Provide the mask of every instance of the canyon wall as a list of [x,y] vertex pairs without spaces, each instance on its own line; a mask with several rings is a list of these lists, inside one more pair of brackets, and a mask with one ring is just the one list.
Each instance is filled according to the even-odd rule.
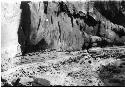
[[86,49],[97,46],[101,47],[117,45],[124,45],[125,43],[125,21],[124,23],[125,16],[124,11],[125,7],[124,5],[124,1],[116,1],[118,2],[110,1],[100,1],[102,2],[94,1],[85,2],[75,1],[74,2],[68,1],[58,1],[60,2],[54,1],[50,2],[46,1],[40,2],[29,2],[31,1],[26,2],[22,1],[21,4],[7,4],[9,3],[2,4],[2,36],[2,48],[5,47],[9,47],[7,48],[14,51],[12,52],[17,52],[17,47],[19,44],[19,52],[21,49],[22,54],[27,54],[25,53],[49,49],[49,50],[66,51],[72,51]]
[[[103,13],[101,13],[99,9],[103,9],[104,8],[99,8],[98,3],[99,3],[100,6],[102,3],[102,7],[107,8],[109,8],[106,10],[104,10],[105,12],[108,10],[110,13],[110,11],[118,16],[122,16],[123,17],[119,18],[120,20],[124,20],[125,16],[124,14],[115,12],[115,10],[112,11],[111,9],[116,7],[117,10],[118,7],[123,9],[124,8],[123,5],[124,2],[103,2],[105,1],[100,2],[91,2],[93,1],[87,2],[82,2],[78,1],[72,2],[65,2],[59,1],[61,2],[54,2],[56,1],[50,2],[45,1],[42,3],[43,2],[37,3],[32,3],[34,2],[29,3],[29,5],[31,13],[31,31],[29,41],[30,41],[32,45],[36,45],[42,40],[44,40],[45,44],[48,44],[44,47],[51,49],[54,49],[63,51],[68,50],[68,51],[75,50],[80,50],[86,48],[84,47],[89,47],[100,45],[98,46],[109,45],[124,45],[125,39],[125,33],[124,22],[119,22],[118,20],[115,24],[112,17],[112,20],[107,18]],[[119,19],[117,18],[115,17],[114,19]],[[96,43],[95,45],[92,43]],[[119,3],[118,4],[118,5],[115,4]],[[121,11],[120,8],[119,11]]]

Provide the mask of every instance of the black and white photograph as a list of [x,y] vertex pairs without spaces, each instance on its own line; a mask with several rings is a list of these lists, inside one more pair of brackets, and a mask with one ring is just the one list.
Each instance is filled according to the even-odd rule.
[[125,87],[125,0],[31,0],[27,1],[21,0],[2,0],[1,3],[1,49],[1,87]]

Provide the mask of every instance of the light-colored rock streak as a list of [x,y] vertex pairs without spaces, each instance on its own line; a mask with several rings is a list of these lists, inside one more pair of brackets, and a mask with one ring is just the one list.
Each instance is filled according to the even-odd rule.
[[1,5],[1,13],[2,11],[1,17],[2,15],[1,19],[2,23],[1,21],[1,43],[2,41],[1,45],[2,49],[1,48],[2,53],[4,56],[8,55],[8,58],[13,57],[18,53],[20,52],[20,49],[18,41],[18,35],[17,35],[19,24],[21,11],[20,8],[20,3],[12,3],[2,2]]

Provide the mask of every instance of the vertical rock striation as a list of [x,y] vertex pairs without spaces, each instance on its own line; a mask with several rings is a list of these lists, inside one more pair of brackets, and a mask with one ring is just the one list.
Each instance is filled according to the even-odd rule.
[[66,3],[62,2],[45,2],[43,3],[39,3],[39,5],[35,3],[30,3],[31,19],[31,29],[30,40],[33,45],[35,45],[43,39],[44,39],[47,44],[47,48],[51,49],[55,49],[60,51],[69,50],[80,50],[84,42],[84,38],[82,37],[82,33],[79,29],[79,27],[76,23],[75,20],[72,15],[69,11],[68,7],[67,7]]
[[[125,43],[125,38],[124,17],[125,19],[124,10],[124,1],[118,1],[114,2],[114,1],[107,2],[101,1],[103,2],[93,1],[89,1],[84,2],[76,1],[72,2],[66,1],[57,1],[59,2],[54,1],[48,2],[49,1],[37,2],[23,2],[22,0],[20,7],[22,11],[22,12],[19,11],[21,15],[21,19],[20,19],[20,15],[18,16],[20,20],[19,24],[20,25],[17,25],[18,32],[19,33],[14,35],[18,35],[18,40],[16,40],[21,46],[21,50],[23,55],[29,52],[33,52],[47,49],[61,51],[66,51],[79,50],[92,47],[95,46],[101,46],[124,45]],[[19,6],[15,7],[19,9]],[[111,14],[112,16],[108,15],[106,14]],[[6,10],[2,12],[4,13]],[[4,38],[2,41],[2,43],[4,39],[6,41]],[[8,40],[10,41],[9,37]],[[7,22],[2,22],[5,23]]]

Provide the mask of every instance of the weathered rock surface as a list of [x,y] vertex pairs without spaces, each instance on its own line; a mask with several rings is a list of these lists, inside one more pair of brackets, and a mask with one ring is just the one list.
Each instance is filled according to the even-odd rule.
[[[35,2],[24,3],[21,5],[23,6],[23,4],[29,9],[26,10],[29,11],[29,18],[28,15],[25,17],[28,17],[29,21],[28,21],[24,23],[26,24],[21,26],[24,27],[23,30],[25,32],[29,30],[29,34],[27,34],[26,40],[24,45],[21,45],[31,48],[27,45],[31,45],[29,46],[34,47],[32,50],[50,49],[54,49],[58,51],[64,51],[69,50],[67,51],[76,50],[80,50],[85,47],[89,47],[89,49],[92,45],[90,44],[93,43],[93,39],[91,39],[95,37],[89,37],[91,36],[95,36],[100,37],[99,42],[101,43],[97,43],[95,46],[102,46],[104,42],[106,46],[107,45],[124,45],[125,39],[124,40],[125,34],[125,29],[123,24],[119,24],[112,22],[112,20],[104,18],[106,17],[98,9],[98,2],[80,2],[82,3],[76,2],[64,2],[62,1],[58,2],[52,1],[54,2],[50,2],[44,1],[46,2],[41,2],[33,3]],[[25,25],[30,25],[29,26],[29,29],[25,28]],[[23,51],[27,52],[27,48],[23,50]],[[104,4],[103,9],[106,5],[108,4]],[[123,5],[120,4],[117,8]],[[25,11],[25,7],[24,9],[22,7],[22,11],[23,10]],[[109,5],[110,3],[114,4],[114,2],[110,2]],[[123,2],[119,2],[117,3],[121,3]],[[110,7],[109,12],[111,8]],[[115,11],[114,14],[116,14]],[[123,20],[122,17],[121,20]],[[102,45],[99,44],[103,43],[102,44]],[[97,3],[97,7],[96,5]]]
[[99,12],[108,19],[115,24],[121,25],[125,27],[125,1],[97,1],[96,3],[95,1],[94,7],[95,5],[96,9],[98,9]]
[[[83,39],[82,34],[80,30],[79,29],[78,25],[70,20],[74,19],[69,17],[67,12],[64,11],[68,10],[67,5],[66,7],[65,3],[57,2],[53,3],[54,2],[48,2],[47,8],[47,12],[45,14],[44,11],[45,7],[41,7],[43,6],[43,3],[39,4],[42,5],[38,7],[38,5],[36,4],[31,3],[30,7],[31,11],[31,27],[32,31],[30,37],[31,35],[31,42],[32,40],[33,44],[36,44],[44,38],[47,43],[49,47],[50,48],[58,50],[80,50],[84,42],[84,37]],[[39,11],[41,12],[37,12],[38,8],[40,8]],[[43,10],[43,11],[41,10],[42,8]],[[37,15],[34,15],[35,14]],[[34,18],[36,19],[33,19]]]
[[[102,4],[103,2],[92,2],[94,1],[86,2],[68,2],[70,1],[64,2],[62,1],[58,2],[54,2],[56,1],[50,2],[45,1],[43,2],[21,2],[21,4],[16,5],[16,9],[15,7],[14,9],[15,5],[12,5],[13,11],[15,13],[11,14],[5,21],[6,16],[3,15],[12,10],[6,7],[6,5],[4,6],[2,4],[3,9],[4,7],[7,9],[6,10],[2,10],[3,17],[2,15],[2,36],[5,39],[2,39],[2,47],[11,45],[9,43],[13,44],[10,38],[14,37],[13,38],[14,42],[13,47],[14,52],[16,52],[16,48],[14,44],[18,45],[18,43],[20,44],[22,53],[24,54],[30,52],[41,50],[50,49],[54,49],[58,51],[65,51],[80,50],[85,48],[89,48],[93,46],[116,45],[124,45],[125,43],[125,34],[124,21],[123,23],[120,21],[114,22],[113,18],[114,16],[116,21],[117,20],[116,16],[123,16],[118,19],[122,20],[124,19],[124,1],[122,2],[119,1],[115,2],[105,2]],[[9,24],[7,20],[11,20],[9,19],[15,19],[12,24],[13,27],[13,32],[9,32],[10,28],[12,28]],[[112,15],[111,19],[103,14],[103,12],[108,12],[115,15]],[[111,10],[114,6],[114,9],[116,6],[117,11],[120,11],[120,13],[116,13],[115,9]],[[18,25],[13,26],[15,21]],[[12,16],[17,16],[14,18],[9,18]],[[95,36],[98,37],[95,42]],[[5,33],[3,30],[7,30]],[[99,6],[102,5],[101,9]],[[7,25],[6,27],[3,25]],[[10,35],[8,38],[8,34]],[[6,41],[9,42],[7,44]],[[18,11],[17,13],[15,12]],[[117,23],[120,22],[119,24]]]
[[[65,86],[110,86],[114,85],[113,83],[124,86],[124,74],[125,70],[124,67],[125,51],[125,47],[101,48],[102,47],[112,46],[119,45],[125,45],[125,37],[124,12],[125,7],[124,6],[124,2],[105,2],[102,4],[104,2],[61,2],[63,1],[58,2],[52,1],[54,2],[48,2],[21,2],[21,4],[15,4],[2,3],[2,28],[1,26],[2,32],[2,55],[1,64],[2,78],[6,79],[9,86],[24,86],[22,85],[29,86],[54,86],[58,85]],[[113,69],[114,73],[110,75],[104,73],[110,73],[108,70],[102,71],[109,68],[108,67]],[[121,74],[114,71],[117,67]],[[104,13],[109,13],[112,14],[108,16]],[[16,54],[22,50],[22,54]],[[112,67],[112,65],[116,64],[116,67]],[[82,50],[86,48],[88,50]],[[19,45],[19,50],[17,49]],[[112,19],[115,17],[115,20]],[[46,51],[39,51],[44,50]],[[113,78],[118,77],[115,79]],[[5,79],[3,84],[4,85]],[[112,84],[109,83],[112,82]]]

